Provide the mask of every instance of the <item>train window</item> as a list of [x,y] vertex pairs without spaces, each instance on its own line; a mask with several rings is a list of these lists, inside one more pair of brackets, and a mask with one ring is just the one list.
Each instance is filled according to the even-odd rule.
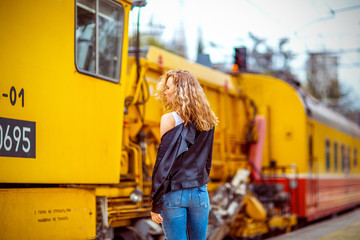
[[357,150],[358,149],[354,148],[353,153],[353,162],[354,168],[356,168],[358,163],[357,162]]
[[336,173],[338,166],[338,146],[337,142],[334,142],[334,170]]
[[347,148],[346,158],[346,162],[345,167],[346,165],[345,172],[348,173],[350,172],[351,158],[350,160],[351,154],[351,150],[349,145]]
[[309,161],[309,169],[311,173],[313,170],[313,140],[312,135],[309,135],[308,140],[308,145]]
[[329,171],[330,171],[330,140],[328,139],[326,139],[325,143],[326,149],[325,147],[325,152],[326,166],[326,170]]
[[119,82],[120,78],[121,61],[123,33],[124,11],[123,7],[118,3],[108,0],[76,0],[76,47],[76,63],[77,69],[81,72],[92,75],[115,82]]
[[341,168],[344,173],[345,167],[345,148],[343,144],[341,146],[341,166],[342,164]]

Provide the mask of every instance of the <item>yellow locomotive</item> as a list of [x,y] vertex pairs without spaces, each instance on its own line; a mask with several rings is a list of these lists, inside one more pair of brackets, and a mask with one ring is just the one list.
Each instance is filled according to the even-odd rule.
[[[359,203],[359,167],[357,161],[357,150],[360,146],[359,128],[339,117],[329,117],[316,103],[300,96],[300,90],[279,79],[253,74],[226,74],[186,60],[163,50],[151,47],[143,57],[128,56],[128,21],[133,2],[125,0],[78,0],[70,1],[0,2],[1,28],[6,35],[1,39],[0,124],[0,229],[0,239],[130,239],[146,235],[150,239],[161,239],[161,228],[149,220],[150,207],[148,200],[151,184],[151,175],[160,138],[159,133],[159,120],[163,112],[159,103],[153,97],[155,85],[160,75],[170,69],[187,69],[194,73],[201,83],[213,109],[220,121],[215,133],[212,171],[209,187],[213,200],[208,239],[220,239],[228,234],[238,237],[253,237],[271,233],[275,229],[289,230],[297,224],[296,215],[310,220],[321,216],[320,212],[328,214]],[[333,184],[348,183],[346,194],[331,193],[332,189],[326,187],[328,176],[334,176]],[[258,177],[263,167],[263,185],[276,190],[270,197],[261,193],[261,182]],[[257,118],[267,128],[266,135],[256,123]],[[332,204],[332,211],[324,212],[324,202]],[[249,162],[256,171],[248,178]],[[246,187],[254,192],[235,191]],[[342,196],[349,204],[342,204]]]

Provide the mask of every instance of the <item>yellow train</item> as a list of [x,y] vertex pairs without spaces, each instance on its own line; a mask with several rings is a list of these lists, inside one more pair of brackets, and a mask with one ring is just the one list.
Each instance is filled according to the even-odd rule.
[[[288,83],[279,79],[253,74],[226,74],[186,60],[163,50],[151,47],[141,59],[128,55],[128,21],[133,2],[125,0],[115,1],[107,0],[47,1],[1,1],[0,6],[1,29],[5,34],[1,41],[0,122],[0,239],[129,239],[145,235],[150,239],[160,239],[161,229],[149,220],[149,199],[151,175],[159,141],[159,120],[163,112],[159,103],[153,97],[155,85],[160,75],[170,69],[187,69],[194,73],[201,83],[213,109],[220,121],[215,133],[210,189],[213,200],[208,239],[220,239],[228,234],[237,237],[253,237],[271,233],[277,229],[288,231],[297,224],[297,217],[310,220],[359,204],[359,167],[356,150],[360,148],[360,129],[339,116],[335,117]],[[243,178],[235,185],[239,170],[250,170],[249,162],[257,170],[248,178],[245,171]],[[250,191],[239,194],[229,190],[243,188],[245,184]],[[261,192],[263,185],[273,190],[271,197]],[[262,167],[263,183],[258,179]],[[216,197],[225,193],[220,202]],[[267,131],[260,131],[261,126],[266,126]]]
[[290,194],[291,198],[292,213],[296,213],[301,220],[310,221],[355,207],[360,204],[360,168],[358,160],[358,149],[360,149],[360,127],[340,115],[328,109],[301,89],[297,81],[290,80],[286,81],[275,78],[256,75],[249,75],[241,74],[237,79],[241,88],[258,106],[259,114],[265,116],[268,128],[266,136],[264,151],[262,162],[263,175],[271,182],[282,183]]

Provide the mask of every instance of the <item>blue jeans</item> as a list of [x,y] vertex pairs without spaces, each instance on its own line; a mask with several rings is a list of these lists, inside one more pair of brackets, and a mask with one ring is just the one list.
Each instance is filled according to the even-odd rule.
[[161,213],[163,220],[162,226],[167,240],[205,240],[206,238],[207,224],[209,215],[210,203],[206,184],[200,187],[168,192],[163,197],[164,204]]

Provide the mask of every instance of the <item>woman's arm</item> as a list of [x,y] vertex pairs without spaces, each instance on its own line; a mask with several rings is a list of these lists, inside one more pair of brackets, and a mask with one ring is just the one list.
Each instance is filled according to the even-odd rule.
[[152,212],[151,211],[151,215],[152,221],[154,221],[156,223],[160,223],[164,220],[163,219],[160,214]]
[[168,131],[175,127],[175,120],[172,114],[170,113],[166,113],[161,117],[160,128],[160,137],[161,137]]
[[[172,114],[170,113],[166,113],[168,114],[164,114],[161,118],[160,127],[160,135],[161,137],[167,132],[173,128],[175,127],[175,120]],[[152,221],[154,221],[156,223],[160,223],[164,220],[163,219],[159,213],[156,213],[151,211],[151,215]]]

